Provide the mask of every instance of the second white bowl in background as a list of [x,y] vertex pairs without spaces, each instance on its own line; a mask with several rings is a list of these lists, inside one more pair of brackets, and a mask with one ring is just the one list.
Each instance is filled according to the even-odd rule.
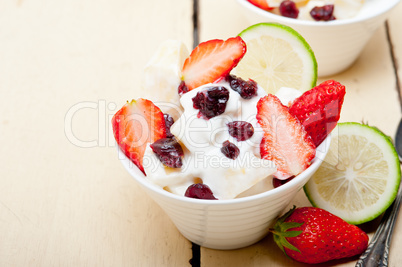
[[353,18],[341,20],[327,21],[308,21],[289,18],[274,14],[259,8],[255,6],[246,0],[236,0],[241,6],[250,23],[254,24],[262,22],[277,22],[291,27],[300,33],[311,46],[315,54],[318,65],[318,76],[322,77],[336,74],[346,69],[352,65],[358,57],[366,44],[373,34],[386,20],[390,12],[401,0],[367,0],[358,14]]

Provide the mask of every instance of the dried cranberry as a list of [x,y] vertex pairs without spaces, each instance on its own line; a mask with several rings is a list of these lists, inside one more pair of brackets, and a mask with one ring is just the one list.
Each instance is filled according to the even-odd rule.
[[227,124],[227,125],[229,129],[229,133],[232,137],[236,138],[237,141],[243,141],[247,140],[252,137],[254,133],[254,129],[252,125],[252,124],[249,123],[244,121],[234,121]]
[[166,137],[171,138],[175,136],[170,132],[170,129],[174,122],[174,120],[169,114],[165,113],[164,115],[166,130]]
[[337,19],[333,16],[334,6],[335,5],[325,5],[320,7],[318,6],[314,7],[310,12],[310,15],[317,21],[328,21]]
[[187,86],[186,85],[184,81],[181,81],[181,82],[178,88],[178,93],[180,96],[188,92],[189,91]]
[[295,2],[288,0],[281,2],[280,6],[279,7],[280,14],[283,16],[291,18],[297,18],[299,13],[299,11],[297,7],[296,6]]
[[222,146],[221,151],[226,157],[233,160],[237,158],[240,152],[239,148],[234,144],[228,141],[225,141]]
[[227,102],[229,98],[229,91],[224,87],[212,87],[206,90],[198,92],[196,96],[192,98],[194,108],[199,110],[199,115],[203,116],[205,119],[209,119],[213,117],[217,116],[225,112]]
[[150,145],[153,151],[161,162],[165,165],[172,168],[181,168],[182,166],[182,157],[184,154],[183,150],[181,146],[176,140],[175,138],[162,138]]
[[186,198],[187,197],[199,199],[211,199],[216,200],[211,190],[206,184],[200,183],[198,184],[193,184],[188,187],[185,193]]
[[279,179],[275,177],[273,179],[273,184],[274,188],[276,188],[285,184],[294,178],[296,176],[291,176],[290,178],[283,180]]
[[258,87],[256,82],[250,79],[246,81],[239,77],[237,77],[233,75],[228,75],[226,79],[229,83],[231,88],[235,91],[240,94],[240,96],[244,99],[249,99],[257,95],[257,91]]

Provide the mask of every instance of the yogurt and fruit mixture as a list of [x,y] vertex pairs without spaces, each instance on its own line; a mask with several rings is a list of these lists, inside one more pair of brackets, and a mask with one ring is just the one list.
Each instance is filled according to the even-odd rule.
[[357,15],[364,3],[364,0],[247,0],[251,3],[260,8],[278,15],[296,19],[319,21],[329,21],[339,19],[346,19],[351,18]]
[[[144,90],[154,95],[164,95],[170,102],[158,102],[140,98],[126,103],[114,116],[112,120],[114,136],[121,150],[144,174],[149,181],[174,194],[201,199],[232,199],[269,190],[291,179],[305,170],[311,163],[315,156],[316,149],[337,124],[346,88],[336,81],[329,80],[302,94],[299,90],[283,87],[275,95],[266,93],[255,81],[246,77],[238,77],[230,73],[247,52],[247,45],[240,36],[225,41],[216,39],[200,43],[185,60],[178,70],[173,71],[164,60],[152,59],[145,69]],[[170,62],[179,62],[186,49],[181,49],[169,54]],[[169,52],[165,49],[159,49],[157,56]]]

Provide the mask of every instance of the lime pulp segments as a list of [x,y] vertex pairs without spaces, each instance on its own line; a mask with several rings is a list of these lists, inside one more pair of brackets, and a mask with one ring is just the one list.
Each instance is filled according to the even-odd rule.
[[339,123],[332,133],[331,144],[326,157],[320,167],[305,186],[304,190],[312,205],[326,210],[342,218],[352,224],[360,224],[374,219],[380,215],[391,205],[395,198],[400,184],[401,172],[399,158],[390,138],[376,128],[358,123],[348,122],[350,123]]
[[297,89],[304,92],[310,89],[316,85],[317,77],[317,62],[312,49],[303,37],[296,31],[290,27],[276,23],[260,23],[251,26],[242,31],[239,35],[246,43],[247,47],[247,51],[244,57],[233,71],[233,73],[245,79],[250,78],[254,80],[269,93],[274,93],[282,87],[288,87]]

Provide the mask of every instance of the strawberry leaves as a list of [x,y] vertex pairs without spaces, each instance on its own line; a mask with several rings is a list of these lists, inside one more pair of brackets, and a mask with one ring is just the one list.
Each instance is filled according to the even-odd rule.
[[270,231],[274,236],[274,240],[282,251],[291,258],[297,261],[312,264],[320,263],[335,259],[346,258],[361,254],[368,246],[368,235],[356,226],[350,224],[325,210],[314,207],[308,207],[296,208],[294,207],[278,220]]
[[301,231],[287,231],[290,229],[298,227],[302,225],[304,223],[288,222],[283,222],[292,214],[296,207],[294,205],[292,209],[291,209],[281,217],[278,219],[276,224],[275,224],[273,229],[270,229],[270,232],[272,232],[274,236],[274,240],[280,249],[285,253],[284,247],[288,247],[286,248],[299,252],[301,251],[296,247],[290,243],[288,241],[286,238],[291,237],[295,237],[301,234],[303,232]]

